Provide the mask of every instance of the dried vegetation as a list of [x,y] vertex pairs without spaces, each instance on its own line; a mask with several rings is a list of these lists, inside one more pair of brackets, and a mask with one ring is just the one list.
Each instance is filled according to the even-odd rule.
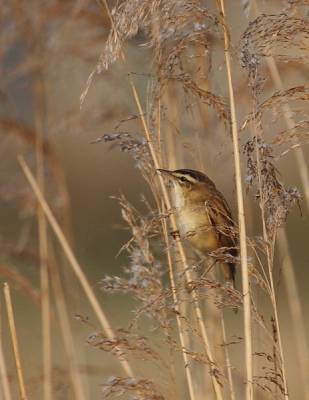
[[[289,212],[308,215],[309,194],[306,149],[309,123],[308,106],[308,21],[309,3],[305,1],[234,2],[186,0],[128,0],[113,2],[61,2],[50,0],[35,14],[25,1],[2,1],[2,31],[0,41],[2,50],[1,89],[2,112],[0,118],[2,148],[9,147],[11,156],[3,158],[3,168],[11,173],[1,173],[1,204],[10,204],[22,220],[21,232],[13,238],[1,231],[1,276],[42,306],[43,348],[43,373],[37,381],[42,384],[43,398],[88,398],[79,376],[82,370],[73,345],[74,332],[66,310],[68,301],[62,288],[67,277],[57,271],[63,248],[98,320],[75,314],[80,324],[90,332],[86,344],[118,361],[117,365],[99,376],[103,398],[114,396],[136,399],[276,399],[309,398],[309,362],[304,310],[295,277],[304,262],[302,256],[294,260],[284,231]],[[118,203],[130,238],[119,250],[127,254],[128,262],[120,276],[106,275],[99,284],[103,295],[118,302],[122,293],[136,303],[133,316],[121,327],[108,321],[70,248],[71,230],[68,210],[70,206],[62,165],[56,152],[50,144],[51,134],[57,131],[76,134],[89,130],[98,135],[92,146],[103,146],[129,153],[153,194],[152,200],[141,196],[141,204],[133,206],[123,194],[114,198]],[[155,171],[162,166],[171,169],[188,167],[209,172],[232,204],[237,227],[243,226],[237,216],[240,205],[231,194],[235,186],[246,196],[245,241],[236,227],[240,256],[248,250],[247,264],[237,256],[237,289],[225,286],[213,259],[206,268],[181,242],[175,233],[174,211],[163,181]],[[82,107],[50,112],[49,86],[53,81],[59,54],[84,62],[89,78],[82,72],[86,84],[80,99]],[[52,364],[49,333],[51,309],[49,289],[53,294],[68,366],[60,386],[58,368]],[[30,128],[13,109],[8,96],[17,80],[22,80],[33,97],[33,120]],[[36,181],[57,221],[53,223],[33,184],[31,191],[21,172],[11,176],[18,165],[14,156],[21,152],[36,174]],[[115,105],[106,104],[104,111],[99,97],[93,101],[93,87],[101,93],[109,86],[113,89],[119,82],[126,87]],[[40,293],[23,268],[25,264],[40,266],[41,274]],[[21,40],[23,56],[18,64],[10,63],[9,71],[4,65],[10,51],[17,51]],[[4,399],[16,392],[16,380],[3,378]],[[18,378],[20,392],[34,391],[32,378],[27,377],[25,386]],[[101,132],[106,119],[115,125],[113,132]],[[214,260],[227,260],[223,248],[213,253]],[[292,186],[284,186],[285,174],[291,179],[288,164],[293,166]],[[288,328],[285,313],[279,310],[281,301],[291,312]],[[31,220],[40,221],[34,236]],[[102,87],[98,82],[105,74],[109,77]],[[241,150],[240,164],[235,156],[235,148]],[[237,147],[231,133],[237,127]],[[6,367],[2,349],[0,368]],[[49,222],[60,244],[52,238]],[[91,73],[88,65],[95,65],[98,59],[97,68]],[[243,291],[249,276],[249,292]],[[302,231],[300,240],[309,233]],[[7,376],[4,368],[0,375]]]

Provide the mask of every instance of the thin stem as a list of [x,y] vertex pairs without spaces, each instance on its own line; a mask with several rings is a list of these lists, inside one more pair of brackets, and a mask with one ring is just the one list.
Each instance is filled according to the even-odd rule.
[[273,270],[274,248],[274,241],[270,241],[267,231],[265,218],[264,211],[265,200],[262,188],[261,175],[262,177],[259,149],[257,143],[257,137],[256,139],[256,150],[257,166],[258,172],[257,174],[259,191],[261,195],[260,203],[262,224],[263,228],[263,237],[266,247],[266,251],[268,271],[268,284],[269,288],[267,289],[271,302],[275,318],[274,319],[277,332],[277,341],[272,337],[276,351],[277,351],[280,357],[280,369],[282,372],[282,376],[284,389],[284,393],[286,400],[288,400],[287,384],[286,377],[285,367],[283,355],[283,349],[282,345],[278,314],[276,297],[275,292],[275,288],[273,278]]
[[[210,362],[210,367],[217,364],[210,349],[209,340],[202,315],[201,309],[197,298],[192,290],[191,294],[191,298],[193,302],[195,312],[200,331],[203,338],[205,352]],[[156,153],[154,149],[148,128],[142,110],[141,106],[135,87],[133,83],[131,74],[128,74],[128,78],[130,83],[134,98],[141,118],[142,124],[152,158],[156,169],[160,167]],[[178,238],[177,244],[182,263],[185,270],[185,274],[187,282],[190,283],[192,279],[190,271],[185,267],[187,266],[186,257],[180,240]],[[160,174],[159,178],[164,200],[168,209],[172,208],[169,198],[162,176]],[[217,400],[222,400],[221,388],[214,374],[211,374],[211,378]],[[170,218],[173,231],[177,231],[177,226],[175,218],[171,213]],[[122,53],[122,57],[124,61],[124,56]]]
[[[9,375],[7,371],[5,360],[2,343],[2,338],[3,336],[1,330],[1,326],[0,328],[0,381],[2,385],[3,391],[3,398],[6,400],[12,400],[12,396],[10,391],[9,380]],[[0,397],[1,399],[2,400],[2,397]]]
[[[181,325],[181,320],[179,307],[178,303],[177,294],[174,276],[172,265],[171,253],[169,251],[167,254],[169,274],[171,285],[171,289],[176,312],[176,319],[178,328],[178,332],[182,349],[185,349],[185,343],[186,343],[185,339]],[[193,382],[192,371],[190,367],[190,362],[188,354],[183,350],[182,353],[185,365],[185,369],[190,397],[191,400],[195,400],[195,394]],[[166,243],[168,243],[167,230],[166,225],[164,231],[164,236]]]
[[[291,316],[294,321],[292,326],[297,327],[297,340],[295,340],[297,353],[301,364],[300,372],[305,397],[309,397],[309,383],[308,376],[309,366],[308,362],[309,358],[309,354],[305,331],[303,314],[295,275],[293,262],[290,256],[289,245],[284,228],[279,230],[276,242],[276,245],[283,258],[284,255],[284,263],[283,274],[285,281],[285,285],[288,296],[291,312]],[[300,148],[295,152],[299,175],[300,176],[308,210],[309,212],[309,179],[308,170],[302,148]],[[267,61],[273,79],[278,90],[283,90],[283,84],[275,60],[268,56]],[[293,118],[293,114],[288,103],[282,107],[284,107],[284,116],[287,127],[291,130],[296,126]]]
[[252,339],[251,316],[251,298],[249,282],[249,276],[247,258],[246,236],[245,217],[243,199],[243,194],[240,161],[238,139],[235,102],[232,80],[229,44],[229,35],[227,29],[225,17],[224,4],[223,0],[216,1],[222,17],[221,21],[224,38],[225,56],[230,105],[231,119],[231,130],[233,141],[234,159],[235,173],[238,213],[239,237],[243,292],[244,314],[245,349],[246,367],[246,400],[253,400],[252,375],[253,371],[252,358]]
[[22,400],[27,400],[27,396],[26,394],[22,371],[21,364],[17,337],[13,309],[11,300],[10,289],[8,283],[4,283],[4,294],[7,312],[12,344],[15,362],[19,385],[19,388]]
[[[155,169],[160,168],[160,164],[155,150],[152,141],[150,134],[137,92],[131,75],[128,71],[128,79],[139,114],[140,115],[143,129],[148,146],[154,165]],[[210,366],[217,365],[210,349],[209,341],[200,306],[197,298],[192,291],[191,294],[191,298],[193,303],[197,321],[204,343],[204,349],[210,363]],[[177,244],[182,263],[185,270],[186,279],[189,284],[192,280],[190,272],[187,267],[186,257],[180,240],[177,240]],[[165,184],[161,175],[159,175],[159,179],[164,201],[168,209],[170,209],[171,205]],[[217,400],[221,400],[222,398],[221,388],[215,376],[211,372],[211,378]],[[170,214],[170,219],[173,230],[178,230],[174,216]],[[114,23],[108,9],[106,2],[102,0],[107,10],[112,24]],[[124,64],[126,67],[126,60],[123,52],[120,53]]]
[[[28,181],[30,184],[55,234],[58,239],[61,246],[70,263],[71,266],[84,290],[87,297],[94,310],[101,325],[106,335],[110,339],[114,339],[113,331],[98,301],[95,296],[91,287],[88,282],[86,277],[73,252],[67,240],[58,223],[53,215],[36,182],[30,170],[26,164],[22,156],[18,156],[18,160]],[[129,363],[125,360],[121,360],[121,365],[128,376],[133,377],[133,372]]]

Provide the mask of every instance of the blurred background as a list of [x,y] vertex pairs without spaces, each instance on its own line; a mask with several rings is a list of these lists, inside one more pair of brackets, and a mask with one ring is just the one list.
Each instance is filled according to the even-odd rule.
[[[104,135],[122,132],[143,137],[140,120],[128,117],[138,114],[126,73],[132,72],[142,106],[146,108],[148,78],[153,56],[151,50],[139,46],[146,41],[141,31],[124,46],[127,65],[118,60],[99,74],[95,70],[111,28],[103,1],[28,1],[0,0],[1,12],[0,55],[1,59],[0,100],[0,275],[1,288],[0,301],[2,347],[13,398],[18,398],[18,388],[2,288],[5,281],[10,285],[21,359],[29,399],[43,399],[42,376],[42,338],[39,245],[36,199],[17,160],[21,153],[35,176],[37,165],[37,149],[40,144],[44,160],[44,182],[46,199],[64,232],[93,290],[113,327],[126,326],[136,305],[130,295],[108,294],[101,292],[99,282],[106,275],[123,275],[122,267],[129,265],[128,255],[118,251],[131,237],[122,218],[118,201],[110,197],[123,195],[142,213],[149,212],[140,197],[144,195],[151,206],[156,207],[155,199],[148,184],[142,176],[130,152],[120,151],[116,144],[95,141]],[[194,112],[187,120],[182,116],[186,106],[183,98],[175,95],[172,104],[164,104],[174,109],[168,129],[181,120],[174,136],[187,145],[176,165],[165,165],[161,167],[204,169],[230,203],[235,219],[237,215],[232,147],[230,138],[219,123],[195,119]],[[119,372],[118,360],[85,344],[86,340],[98,326],[98,321],[66,258],[58,247],[55,251],[80,369],[87,399],[100,399],[101,387],[108,377]],[[309,317],[307,307],[309,278],[308,209],[302,204],[302,212],[294,205],[286,224],[289,247],[287,252],[293,260],[307,335]],[[280,270],[286,256],[285,252],[277,254],[278,294],[286,361],[291,378],[289,388],[293,398],[302,398],[298,386],[298,379],[289,307]],[[56,399],[75,398],[70,391],[66,359],[54,301],[51,297],[53,387]],[[249,21],[257,16],[255,7],[247,9],[237,0],[228,2],[226,12],[231,29],[231,40],[235,47]],[[285,186],[295,186],[303,193],[295,160],[295,150],[278,159],[276,167]],[[282,61],[277,65],[286,87],[308,84],[308,67],[304,64],[286,64]],[[251,101],[242,70],[235,60],[235,88],[239,125],[247,113],[247,104]],[[213,88],[223,96],[227,96],[223,54],[215,54],[207,70]],[[252,190],[245,198],[248,237],[261,236],[260,211]],[[268,1],[257,11],[272,14],[281,13],[282,1]],[[265,95],[275,91],[266,62],[262,69],[265,80]],[[241,151],[252,133],[249,129],[240,133]],[[260,294],[257,299],[267,316],[268,304]],[[93,327],[73,318],[77,313],[88,319]],[[238,315],[236,331],[241,335],[242,321]],[[280,122],[270,128],[268,141],[272,134],[270,129],[284,129]],[[247,158],[242,154],[244,178]],[[308,147],[302,148],[308,161]],[[238,273],[237,284],[241,288],[241,277]],[[277,156],[285,150],[284,146],[273,156]],[[87,94],[81,103],[81,97],[87,88]],[[57,242],[49,228],[53,243]],[[194,120],[195,132],[190,131]],[[201,136],[198,146],[195,138]],[[110,10],[115,2],[109,1]],[[205,1],[211,8],[214,3]],[[91,84],[86,83],[91,75]]]

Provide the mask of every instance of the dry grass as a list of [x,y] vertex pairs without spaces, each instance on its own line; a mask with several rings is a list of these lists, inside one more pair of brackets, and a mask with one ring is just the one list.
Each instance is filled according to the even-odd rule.
[[[10,1],[2,3],[2,84],[0,93],[3,109],[0,119],[3,164],[0,195],[3,203],[10,205],[11,221],[19,220],[17,232],[2,233],[0,276],[38,305],[36,318],[40,316],[40,373],[21,375],[28,368],[21,351],[15,358],[20,386],[12,371],[10,357],[0,346],[1,398],[16,398],[19,389],[22,398],[93,399],[91,365],[79,355],[86,340],[86,353],[95,350],[96,358],[106,357],[99,374],[101,397],[119,396],[136,399],[272,399],[309,398],[309,367],[307,331],[303,294],[296,281],[298,266],[305,261],[292,251],[295,241],[285,229],[288,215],[308,214],[309,204],[308,171],[305,154],[308,137],[308,44],[307,19],[309,3],[302,1],[236,2],[187,0],[123,1],[111,5],[105,1],[76,3],[51,0],[39,9],[39,2]],[[123,193],[112,199],[119,205],[128,238],[118,251],[127,255],[128,262],[119,275],[110,272],[98,284],[102,291],[96,294],[75,254],[69,212],[71,206],[62,163],[51,142],[54,133],[79,133],[92,130],[92,146],[128,153],[152,193],[151,199],[142,195],[140,204],[134,206]],[[155,170],[161,167],[172,169],[187,167],[207,171],[233,207],[239,246],[237,261],[237,290],[225,285],[217,267],[204,266],[176,235],[175,211],[169,197],[169,190]],[[14,86],[22,80],[21,91],[32,94],[31,123],[27,124],[13,108]],[[133,316],[109,318],[108,306],[103,308],[99,298],[119,301],[119,293],[134,304]],[[64,110],[59,106],[63,82],[58,81],[55,72],[60,64],[61,54],[66,57],[67,78],[73,77],[64,95],[72,96],[76,106]],[[73,322],[71,298],[76,280],[82,289],[86,313],[73,308],[77,321]],[[57,349],[52,335],[57,325],[65,367],[60,367],[53,357]],[[15,348],[23,330],[16,314],[11,330]],[[10,320],[14,320],[14,294],[8,303],[8,284],[5,288]],[[82,92],[74,91],[74,74],[85,83]],[[40,268],[40,284],[35,270],[35,278],[24,268],[29,265]],[[83,341],[76,335],[76,323],[85,333]],[[15,64],[9,53],[23,52]],[[226,257],[220,249],[213,254],[216,260]],[[308,237],[305,225],[297,240]],[[288,325],[283,307],[291,309]],[[0,331],[3,344],[6,327]],[[112,195],[106,184],[105,195]]]

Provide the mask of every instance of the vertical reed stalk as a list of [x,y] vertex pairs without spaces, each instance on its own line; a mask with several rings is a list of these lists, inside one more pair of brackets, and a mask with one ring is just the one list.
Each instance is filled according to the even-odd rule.
[[252,382],[253,376],[252,353],[252,342],[251,319],[251,298],[249,282],[249,278],[247,258],[246,230],[245,223],[245,217],[243,199],[242,179],[239,153],[238,136],[234,95],[229,47],[229,34],[227,28],[225,17],[224,4],[223,0],[217,2],[222,18],[221,22],[224,38],[224,43],[226,67],[227,74],[229,95],[231,115],[231,131],[233,140],[234,158],[235,174],[237,198],[238,210],[239,236],[241,262],[242,280],[243,292],[244,314],[245,351],[246,365],[246,400],[253,400],[253,395]]

